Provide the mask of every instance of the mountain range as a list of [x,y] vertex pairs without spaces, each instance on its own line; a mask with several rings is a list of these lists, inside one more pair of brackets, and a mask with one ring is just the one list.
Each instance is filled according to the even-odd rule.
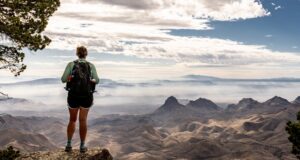
[[[290,152],[292,147],[287,138],[288,136],[285,130],[287,120],[295,120],[297,112],[300,110],[300,96],[291,102],[283,98],[276,96],[264,102],[259,102],[251,98],[244,98],[236,104],[230,104],[227,108],[223,109],[209,99],[201,98],[189,101],[186,105],[181,104],[173,95],[165,100],[164,104],[159,107],[152,113],[140,115],[107,115],[96,118],[89,121],[89,130],[88,134],[87,145],[91,147],[95,147],[108,148],[116,159],[165,159],[218,160],[241,159],[274,160],[278,159],[291,160],[297,160]],[[66,121],[58,118],[50,117],[33,117],[15,116],[4,114],[0,116],[0,146],[12,145],[24,152],[33,152],[51,150],[55,150],[64,147],[65,139]],[[74,136],[74,143],[76,147],[79,143],[78,136]]]
[[[126,87],[139,86],[143,87],[150,86],[158,86],[163,84],[174,83],[196,83],[194,82],[201,83],[199,82],[203,83],[224,82],[279,82],[277,83],[284,82],[300,82],[300,78],[287,77],[275,78],[269,78],[253,79],[249,79],[227,78],[222,78],[210,76],[200,75],[185,75],[185,76],[174,78],[176,79],[170,80],[154,80],[143,82],[138,82],[136,83],[117,80],[119,81],[117,81],[110,79],[101,79],[100,83],[101,87],[108,88],[110,88],[120,86]],[[32,85],[46,85],[57,84],[61,84],[61,80],[58,78],[41,78],[39,79],[29,80],[16,82],[12,83],[0,83],[0,88],[1,86]]]

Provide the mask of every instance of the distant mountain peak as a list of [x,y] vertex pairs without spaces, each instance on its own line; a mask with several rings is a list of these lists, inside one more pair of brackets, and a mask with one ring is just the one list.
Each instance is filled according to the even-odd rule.
[[292,102],[295,104],[300,104],[300,96],[299,96]]
[[221,78],[211,76],[201,75],[196,75],[190,74],[192,75],[186,75],[182,77],[188,79],[201,80],[217,80]]
[[202,98],[198,98],[198,99],[194,101],[191,101],[186,105],[189,106],[196,108],[200,108],[215,109],[215,110],[219,109],[218,105],[215,104],[215,103],[208,99]]
[[247,108],[252,107],[258,104],[259,104],[259,102],[251,98],[243,98],[243,99],[239,101],[237,105],[239,109],[240,108]]
[[278,96],[274,96],[274,97],[270,99],[263,103],[271,106],[272,106],[276,105],[283,106],[291,104],[288,100]]
[[165,105],[175,105],[179,104],[178,100],[173,96],[171,96],[167,98],[164,104]]
[[154,112],[156,112],[160,113],[161,112],[169,112],[171,111],[180,109],[185,108],[185,106],[179,103],[177,99],[173,96],[169,96],[171,97],[168,97],[163,105]]
[[274,96],[274,97],[268,100],[268,101],[281,102],[287,102],[289,101],[283,98],[278,96]]
[[226,109],[228,111],[233,111],[246,109],[250,109],[255,107],[259,104],[260,104],[259,102],[251,98],[245,98],[241,99],[237,104],[229,104]]
[[240,100],[239,103],[246,103],[257,102],[257,101],[251,98],[244,98]]

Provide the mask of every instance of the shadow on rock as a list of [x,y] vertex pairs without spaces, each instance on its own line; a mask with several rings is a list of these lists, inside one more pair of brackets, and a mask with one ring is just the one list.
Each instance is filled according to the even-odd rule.
[[113,158],[109,151],[107,149],[103,149],[101,152],[89,158],[89,160],[113,160]]

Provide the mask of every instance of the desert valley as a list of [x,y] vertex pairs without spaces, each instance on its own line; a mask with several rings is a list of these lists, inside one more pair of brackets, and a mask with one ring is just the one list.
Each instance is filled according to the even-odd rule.
[[[250,98],[245,98],[241,100],[236,104],[231,104],[225,109],[220,107],[210,100],[203,98],[199,98],[195,100],[191,100],[186,104],[181,104],[175,97],[171,96],[160,106],[153,112],[147,114],[135,115],[122,115],[116,114],[100,116],[89,121],[88,146],[92,148],[97,147],[105,148],[109,149],[116,159],[184,159],[199,160],[203,159],[207,160],[258,159],[273,160],[277,159],[292,160],[297,159],[290,153],[291,145],[287,138],[288,136],[285,131],[285,127],[288,120],[295,120],[297,112],[300,110],[300,98],[298,97],[292,102],[280,97],[276,96],[264,102],[259,102]],[[0,119],[0,146],[5,146],[12,145],[24,152],[49,151],[55,151],[65,146],[65,139],[66,121],[60,118],[51,117],[21,116],[15,116],[7,114],[1,114]],[[14,99],[1,99],[0,104],[6,101],[11,101]],[[79,145],[78,137],[75,136],[75,145]],[[19,101],[20,104],[27,100]]]

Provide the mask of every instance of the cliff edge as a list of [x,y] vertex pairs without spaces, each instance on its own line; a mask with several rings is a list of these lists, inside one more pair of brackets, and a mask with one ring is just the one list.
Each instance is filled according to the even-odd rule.
[[85,153],[80,153],[78,149],[73,149],[73,151],[69,153],[66,152],[62,149],[60,149],[56,151],[46,151],[36,152],[26,153],[20,154],[22,155],[15,160],[19,160],[64,160],[75,160],[73,159],[80,160],[113,160],[113,158],[107,149],[95,148],[89,148],[87,152]]

